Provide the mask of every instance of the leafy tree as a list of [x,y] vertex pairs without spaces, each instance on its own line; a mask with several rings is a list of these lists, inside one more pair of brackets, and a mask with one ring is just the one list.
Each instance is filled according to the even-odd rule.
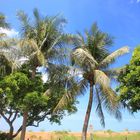
[[109,69],[109,65],[113,63],[115,59],[116,58],[121,55],[128,52],[128,47],[124,47],[110,54],[107,48],[107,46],[113,45],[112,44],[112,38],[107,34],[99,30],[96,24],[93,24],[93,25],[90,31],[85,31],[86,37],[83,36],[79,33],[78,35],[79,41],[77,41],[75,45],[77,46],[73,51],[71,57],[72,57],[72,61],[75,67],[72,71],[73,71],[73,76],[77,79],[77,83],[78,87],[76,85],[77,94],[65,94],[62,99],[60,105],[59,103],[58,108],[64,105],[63,101],[66,104],[69,100],[64,99],[68,96],[79,96],[77,95],[86,93],[86,89],[90,88],[90,93],[87,110],[83,127],[82,136],[82,140],[86,140],[87,129],[91,111],[92,108],[93,98],[96,105],[97,103],[96,110],[101,120],[101,125],[105,126],[104,118],[104,114],[102,108],[105,108],[110,114],[115,116],[117,119],[121,119],[121,114],[119,110],[119,104],[117,100],[117,96],[115,92],[111,89],[110,83],[111,79],[116,75],[118,75],[119,70],[115,69]]
[[132,111],[133,112],[138,112],[136,111],[140,110],[140,85],[139,87],[140,83],[140,47],[139,45],[136,49],[135,47],[134,53],[133,51],[132,59],[131,59],[129,64],[127,65],[126,66],[125,70],[121,72],[118,78],[118,80],[120,84],[118,88],[117,87],[117,91],[121,94],[119,95],[120,97],[120,101],[124,103],[125,106],[130,108]]
[[18,135],[22,128],[22,126],[21,125],[15,134],[14,131],[14,126],[13,124],[16,119],[17,118],[24,115],[23,114],[24,110],[28,110],[28,115],[27,122],[26,126],[38,126],[39,122],[41,122],[46,116],[46,115],[49,111],[48,104],[48,100],[49,98],[42,93],[44,93],[43,88],[43,82],[40,77],[40,76],[35,77],[34,81],[33,81],[29,78],[28,78],[26,74],[19,72],[15,72],[17,73],[14,73],[4,77],[0,82],[0,101],[1,99],[0,106],[0,114],[10,127],[8,135],[8,139],[12,139]]

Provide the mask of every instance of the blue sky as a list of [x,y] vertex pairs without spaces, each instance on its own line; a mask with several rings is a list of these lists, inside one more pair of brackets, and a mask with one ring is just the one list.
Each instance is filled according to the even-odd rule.
[[[140,44],[140,14],[139,16],[140,10],[140,0],[58,0],[32,0],[28,1],[24,0],[16,0],[8,1],[1,0],[0,5],[0,12],[4,13],[11,24],[13,29],[13,34],[15,31],[15,35],[19,31],[20,27],[19,28],[19,23],[16,17],[16,12],[19,10],[23,10],[30,15],[32,15],[32,10],[37,7],[43,15],[54,15],[58,14],[58,13],[62,15],[67,19],[68,23],[65,28],[66,32],[72,33],[76,33],[78,31],[82,32],[86,29],[89,29],[93,22],[97,22],[100,28],[101,29],[115,37],[115,41],[114,45],[111,49],[111,52],[123,46],[129,45],[130,49],[130,54],[124,56],[117,60],[116,64],[113,66],[121,66],[124,64],[128,63],[131,57],[131,53],[136,46]],[[81,131],[88,99],[88,93],[87,95],[79,97],[80,104],[78,105],[79,111],[75,114],[64,118],[60,126],[56,125],[52,125],[47,121],[40,124],[40,128],[27,128],[30,130],[38,131],[42,129],[49,131],[56,130],[64,130]],[[127,128],[130,130],[140,130],[140,117],[140,113],[135,114],[135,117],[130,115],[127,111],[123,111],[123,119],[120,123],[105,113],[106,115],[106,129],[111,129],[117,131],[123,130]],[[103,129],[100,124],[99,120],[94,111],[93,110],[91,117],[90,124],[92,124],[95,130],[101,130]],[[7,130],[8,128],[0,119],[0,130]],[[21,120],[20,120],[14,124],[17,128]]]

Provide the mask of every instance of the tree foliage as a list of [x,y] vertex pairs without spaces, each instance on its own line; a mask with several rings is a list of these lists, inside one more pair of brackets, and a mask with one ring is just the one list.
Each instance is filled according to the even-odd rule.
[[129,107],[133,112],[138,112],[136,111],[140,110],[140,47],[139,45],[136,49],[135,47],[134,53],[133,51],[132,59],[131,59],[129,64],[127,65],[126,66],[125,71],[122,71],[118,78],[118,80],[120,83],[119,88],[118,86],[117,91],[121,94],[119,95],[120,97],[120,102],[121,100],[124,104],[124,105]]
[[48,97],[43,95],[43,82],[41,78],[39,77],[35,77],[34,81],[33,81],[29,78],[25,74],[20,72],[16,72],[5,77],[0,81],[0,101],[1,99],[0,106],[0,114],[3,118],[8,124],[10,126],[9,137],[14,137],[20,132],[21,128],[21,126],[19,126],[19,129],[16,134],[13,134],[14,130],[13,122],[19,117],[23,115],[24,110],[28,110],[29,114],[27,126],[33,126],[41,120],[42,120],[42,116],[48,112]]

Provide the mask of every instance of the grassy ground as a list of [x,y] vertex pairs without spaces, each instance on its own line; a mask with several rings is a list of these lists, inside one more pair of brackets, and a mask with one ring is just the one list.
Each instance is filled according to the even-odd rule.
[[[50,132],[52,133],[44,132],[33,132],[27,133],[26,138],[26,140],[54,140],[80,140],[80,135],[82,134],[78,133],[69,133],[65,131],[58,131],[56,132]],[[109,132],[95,132],[93,133],[93,137],[90,135],[88,135],[88,140],[140,140],[140,132],[136,133],[137,132],[123,132],[119,133]],[[18,136],[15,140],[19,140]]]

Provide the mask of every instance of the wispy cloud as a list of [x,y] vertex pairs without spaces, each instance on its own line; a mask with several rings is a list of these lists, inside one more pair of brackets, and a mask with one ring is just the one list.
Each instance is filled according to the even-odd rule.
[[4,33],[9,37],[17,37],[19,33],[15,30],[13,29],[8,29],[0,28],[0,33]]
[[137,0],[137,4],[138,2],[139,4],[140,0]]

